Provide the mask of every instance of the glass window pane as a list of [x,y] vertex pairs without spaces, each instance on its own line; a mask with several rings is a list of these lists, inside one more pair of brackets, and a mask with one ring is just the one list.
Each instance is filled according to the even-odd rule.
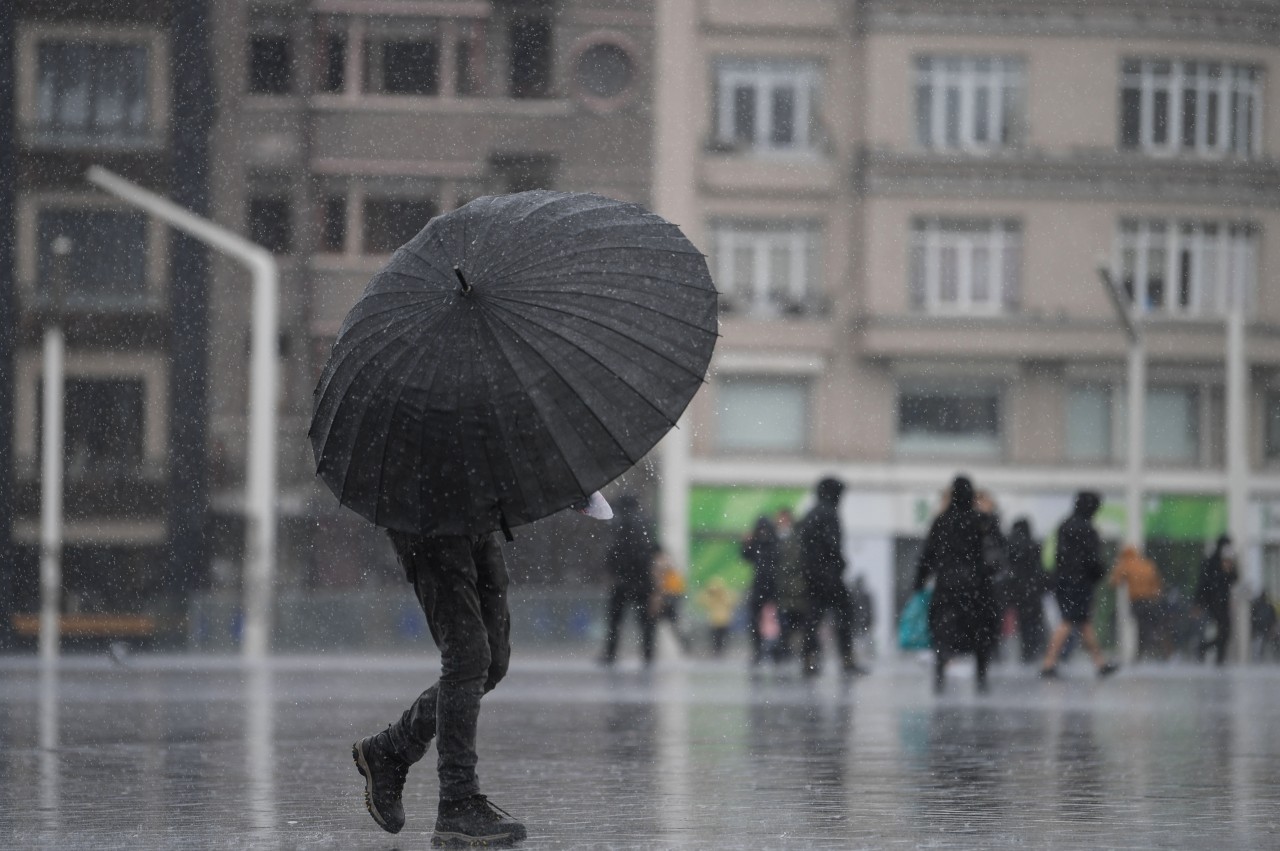
[[960,261],[958,248],[951,246],[944,246],[939,252],[939,282],[938,301],[946,304],[953,305],[959,300],[959,269]]
[[933,91],[930,85],[926,84],[917,85],[916,94],[916,131],[918,143],[923,147],[933,147],[932,128],[932,117]]
[[775,89],[772,94],[772,117],[771,142],[776,146],[790,146],[795,140],[795,90],[790,87],[780,87]]
[[1066,458],[1072,460],[1105,461],[1110,459],[1112,429],[1110,405],[1111,395],[1108,388],[1096,385],[1082,385],[1069,388],[1066,401],[1065,444]]
[[1147,393],[1147,407],[1145,424],[1146,454],[1147,460],[1166,463],[1195,464],[1199,456],[1198,394],[1194,388],[1180,387],[1150,387]]
[[720,450],[737,451],[802,452],[807,444],[809,385],[806,380],[783,377],[732,377],[722,380],[717,393],[717,445]]
[[733,137],[735,141],[748,143],[754,141],[756,132],[755,128],[756,120],[755,115],[756,99],[754,87],[739,86],[733,90]]
[[1122,91],[1121,100],[1121,147],[1137,147],[1140,143],[1141,113],[1141,91],[1136,88],[1126,88]]
[[[44,209],[37,217],[38,263],[37,275],[41,292],[47,295],[52,291],[55,274],[62,274],[61,289],[67,304],[99,307],[133,303],[146,294],[147,219],[145,214],[133,211],[97,209]],[[69,238],[71,249],[59,265],[54,260],[53,243],[60,235]]]

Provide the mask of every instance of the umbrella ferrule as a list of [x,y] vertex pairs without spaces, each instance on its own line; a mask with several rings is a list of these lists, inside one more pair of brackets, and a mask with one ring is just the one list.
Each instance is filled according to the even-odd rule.
[[461,290],[463,294],[468,294],[472,288],[470,284],[464,276],[460,266],[456,265],[452,268],[461,285]]

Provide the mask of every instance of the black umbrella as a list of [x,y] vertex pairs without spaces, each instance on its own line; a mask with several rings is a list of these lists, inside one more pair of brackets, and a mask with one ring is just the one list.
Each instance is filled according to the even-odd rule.
[[703,256],[674,225],[638,206],[594,195],[539,191],[481,198],[431,221],[376,274],[346,318],[315,393],[315,411],[310,431],[318,474],[342,503],[379,526],[422,534],[478,534],[531,522],[582,500],[636,463],[672,427],[701,384],[717,337],[717,296]]

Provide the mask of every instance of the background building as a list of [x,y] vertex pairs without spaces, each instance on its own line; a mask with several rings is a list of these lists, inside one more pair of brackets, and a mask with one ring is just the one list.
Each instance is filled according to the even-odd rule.
[[[1146,511],[1150,550],[1175,584],[1189,589],[1206,540],[1225,529],[1224,316],[1233,293],[1246,299],[1248,339],[1249,522],[1245,556],[1249,584],[1280,584],[1275,545],[1280,295],[1276,241],[1280,102],[1271,76],[1280,57],[1275,8],[1264,4],[1091,2],[1066,9],[1052,2],[674,2],[659,2],[659,79],[655,106],[660,148],[682,179],[656,178],[655,205],[696,232],[725,298],[724,329],[709,389],[695,401],[685,446],[670,447],[668,493],[689,493],[689,510],[665,515],[669,535],[689,522],[693,579],[737,569],[736,540],[758,511],[795,502],[821,474],[841,474],[851,485],[844,507],[855,570],[867,574],[883,612],[894,612],[908,592],[920,540],[952,475],[963,470],[995,495],[1006,523],[1025,513],[1043,536],[1067,514],[1074,490],[1097,487],[1112,499],[1100,520],[1112,538],[1124,528],[1125,341],[1095,270],[1103,264],[1124,284],[1147,329]],[[893,618],[880,617],[881,641],[888,641]]]

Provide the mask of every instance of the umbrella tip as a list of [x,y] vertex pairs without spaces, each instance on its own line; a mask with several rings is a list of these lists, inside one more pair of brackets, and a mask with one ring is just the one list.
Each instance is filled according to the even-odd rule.
[[469,293],[472,288],[471,286],[464,276],[460,266],[454,265],[453,270],[461,285],[462,291],[465,294]]

